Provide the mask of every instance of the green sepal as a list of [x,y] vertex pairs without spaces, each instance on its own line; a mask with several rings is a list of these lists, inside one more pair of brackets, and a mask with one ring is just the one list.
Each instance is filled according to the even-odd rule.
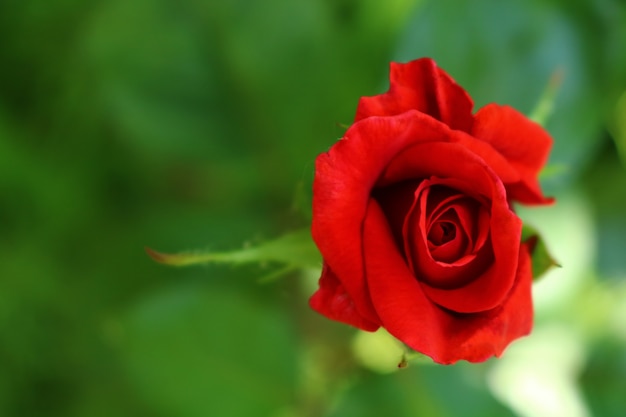
[[148,255],[157,262],[168,265],[177,267],[208,264],[236,264],[263,263],[278,263],[286,266],[285,270],[291,270],[301,268],[319,267],[321,263],[320,255],[313,242],[308,228],[285,234],[275,239],[253,246],[237,250],[223,252],[199,251],[170,254],[159,252],[147,247],[145,249]]
[[534,281],[538,280],[547,270],[554,266],[561,267],[554,259],[549,252],[545,243],[538,232],[531,226],[524,224],[522,230],[521,242],[527,245],[529,249],[532,261],[532,272]]
[[402,356],[397,366],[398,369],[404,369],[408,367],[411,363],[416,364],[424,365],[428,365],[437,364],[430,357],[422,353],[416,351],[412,349],[405,345],[405,351]]

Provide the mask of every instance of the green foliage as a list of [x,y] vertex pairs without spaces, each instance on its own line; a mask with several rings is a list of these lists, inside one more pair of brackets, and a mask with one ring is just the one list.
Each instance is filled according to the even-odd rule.
[[[489,101],[511,104],[528,114],[556,69],[563,69],[563,80],[546,126],[556,140],[550,167],[567,167],[566,171],[547,171],[541,181],[558,198],[561,192],[582,189],[595,216],[599,271],[582,273],[623,282],[625,271],[624,195],[626,176],[613,144],[623,151],[622,104],[615,105],[626,89],[626,8],[622,1],[436,1],[314,0],[53,1],[0,1],[0,369],[0,416],[111,417],[226,415],[320,416],[384,415],[502,415],[507,412],[492,399],[482,376],[472,379],[452,368],[412,366],[396,374],[380,376],[359,370],[345,344],[349,329],[315,316],[306,304],[318,276],[307,273],[320,262],[306,230],[315,155],[326,150],[344,131],[337,123],[351,123],[358,98],[384,91],[389,60],[433,56],[481,105]],[[594,359],[583,376],[594,415],[619,416],[623,370]],[[173,269],[154,264],[141,249],[146,245],[167,251],[203,247],[210,242],[211,263],[203,268]],[[270,286],[255,285],[260,272],[249,265],[234,268],[220,264],[230,255],[248,263],[282,264],[265,279],[305,266],[306,272]],[[303,230],[282,239],[230,252],[249,239],[279,235],[286,230]],[[622,341],[607,329],[605,338],[623,350]],[[316,355],[318,345],[326,346],[334,356]],[[595,328],[613,329],[606,321]]]
[[243,294],[230,290],[198,286],[178,285],[149,298],[133,308],[122,326],[121,350],[129,369],[131,381],[140,395],[150,402],[164,415],[190,416],[229,415],[270,415],[283,409],[295,395],[294,388],[296,377],[296,344],[288,318],[276,309],[258,304]]
[[484,385],[473,384],[483,377],[480,370],[468,368],[475,365],[459,364],[450,367],[434,366],[411,366],[392,375],[377,375],[357,380],[330,415],[334,417],[371,417],[383,415],[406,416],[452,417],[461,415],[471,417],[509,417],[511,413],[486,394]]
[[613,137],[621,157],[623,163],[626,167],[626,92],[624,92],[617,103],[613,117],[613,121],[610,126],[612,129],[614,135]]

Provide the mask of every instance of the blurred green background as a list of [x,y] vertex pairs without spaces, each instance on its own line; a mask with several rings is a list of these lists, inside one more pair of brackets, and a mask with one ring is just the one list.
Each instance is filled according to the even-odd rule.
[[[286,417],[333,416],[511,416],[534,417],[623,416],[626,411],[626,133],[626,3],[622,0],[478,0],[470,2],[446,0],[177,0],[1,0],[0,5],[0,416],[128,417],[263,416]],[[563,268],[548,274],[536,287],[537,325],[532,336],[514,344],[501,359],[478,365],[437,366],[416,364],[393,374],[400,354],[383,334],[362,334],[309,312],[306,300],[315,287],[317,271],[305,271],[264,286],[255,282],[270,268],[213,266],[174,270],[154,263],[143,252],[144,245],[171,252],[194,248],[235,249],[308,224],[307,216],[293,207],[297,195],[308,197],[315,157],[343,134],[337,123],[351,123],[359,96],[378,94],[386,90],[389,60],[406,61],[423,56],[431,56],[472,94],[478,107],[492,100],[530,113],[555,69],[565,76],[547,126],[556,142],[543,183],[560,202],[552,208],[522,210],[522,215],[541,229]]]

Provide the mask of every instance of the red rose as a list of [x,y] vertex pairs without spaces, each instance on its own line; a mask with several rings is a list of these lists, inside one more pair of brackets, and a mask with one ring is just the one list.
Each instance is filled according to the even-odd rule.
[[520,242],[522,223],[511,208],[512,201],[528,204],[546,204],[553,200],[542,196],[537,177],[547,158],[552,140],[542,128],[511,107],[489,104],[472,115],[473,102],[467,93],[430,59],[424,58],[404,64],[391,63],[390,89],[384,94],[360,99],[354,123],[329,151],[318,156],[313,191],[313,237],[324,259],[320,287],[310,300],[312,308],[330,318],[371,332],[382,327],[410,347],[429,356],[438,363],[448,364],[462,359],[475,363],[499,355],[511,341],[529,333],[532,327],[531,270],[529,248]]

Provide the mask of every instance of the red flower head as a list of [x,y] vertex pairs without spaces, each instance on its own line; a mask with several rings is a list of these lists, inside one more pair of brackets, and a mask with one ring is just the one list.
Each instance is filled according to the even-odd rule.
[[511,201],[529,204],[547,204],[553,200],[542,196],[537,177],[547,159],[552,140],[545,130],[511,107],[489,104],[472,115],[473,102],[467,93],[430,59],[423,58],[405,64],[391,63],[390,90],[382,95],[361,98],[356,113],[355,122],[329,151],[318,156],[313,191],[313,237],[324,258],[320,287],[310,300],[312,308],[330,318],[370,331],[383,327],[408,346],[431,357],[436,362],[447,364],[462,360],[477,362],[499,355],[511,341],[529,333],[532,327],[531,262],[528,245],[521,242],[522,222],[512,210]]

